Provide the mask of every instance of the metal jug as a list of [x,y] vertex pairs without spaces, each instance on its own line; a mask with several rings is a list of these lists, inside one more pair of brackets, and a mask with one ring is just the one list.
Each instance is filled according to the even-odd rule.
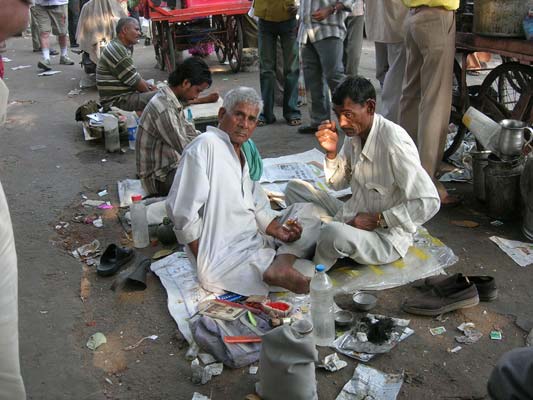
[[499,150],[501,158],[507,160],[521,155],[525,140],[524,139],[524,130],[526,129],[530,131],[530,136],[528,143],[533,139],[533,128],[527,127],[525,122],[517,120],[505,119],[500,122],[501,130],[498,145],[499,143]]

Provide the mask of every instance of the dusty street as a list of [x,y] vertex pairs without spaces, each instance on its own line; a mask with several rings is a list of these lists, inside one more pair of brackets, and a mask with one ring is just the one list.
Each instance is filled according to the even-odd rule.
[[[94,269],[86,268],[68,253],[76,247],[97,238],[104,246],[124,239],[123,230],[112,209],[104,214],[104,228],[72,224],[61,233],[54,228],[59,221],[67,221],[83,210],[81,194],[94,199],[98,191],[108,188],[112,205],[118,206],[116,181],[135,177],[135,153],[107,154],[102,143],[84,142],[80,126],[74,119],[76,107],[91,99],[97,99],[96,90],[83,90],[82,94],[69,98],[66,93],[77,87],[83,72],[79,66],[52,65],[62,73],[47,77],[37,77],[38,54],[32,53],[30,38],[13,38],[8,41],[6,83],[10,89],[7,124],[0,130],[0,176],[11,209],[19,263],[19,301],[22,371],[29,399],[155,399],[190,400],[194,391],[210,396],[212,400],[241,399],[253,391],[257,377],[248,374],[248,368],[227,370],[202,387],[191,384],[190,362],[185,360],[186,348],[167,309],[166,293],[156,276],[149,274],[147,291],[136,293],[110,289],[115,279],[97,277]],[[524,241],[518,221],[494,227],[472,194],[472,184],[449,184],[467,198],[459,208],[443,210],[425,227],[452,249],[460,259],[448,272],[495,276],[500,290],[498,300],[462,311],[448,314],[442,323],[431,318],[411,316],[401,311],[402,300],[416,290],[405,287],[380,292],[377,313],[409,319],[416,333],[390,352],[370,360],[369,365],[386,372],[406,372],[399,399],[481,399],[486,397],[486,381],[499,356],[507,350],[524,345],[527,333],[533,327],[532,300],[533,275],[530,269],[519,267],[487,238],[494,235]],[[276,108],[278,123],[257,129],[254,138],[263,158],[304,151],[319,146],[313,135],[301,135],[281,121],[281,110]],[[244,84],[259,89],[258,72],[233,74],[210,57],[214,80],[212,89],[224,94],[231,87]],[[320,399],[334,399],[352,375],[358,362],[343,356],[349,367],[335,373],[317,372]],[[138,44],[133,57],[144,78],[166,79],[166,73],[156,68],[153,48]],[[455,347],[456,326],[467,321],[474,322],[483,335],[480,341],[452,354],[446,350]],[[374,79],[373,46],[366,41],[360,74]],[[85,346],[89,336],[98,331],[105,333],[109,342],[94,353]],[[148,335],[159,335],[158,340],[146,342],[134,350],[124,351],[125,347]],[[480,227],[468,229],[452,225],[450,220],[478,221]],[[429,328],[445,325],[447,333],[432,337]],[[491,340],[489,334],[494,329],[502,330],[502,341]],[[80,298],[80,281],[88,292],[84,303]],[[31,68],[12,71],[13,67],[30,64]],[[154,249],[148,248],[142,251],[150,256]],[[58,65],[58,56],[51,62]]]

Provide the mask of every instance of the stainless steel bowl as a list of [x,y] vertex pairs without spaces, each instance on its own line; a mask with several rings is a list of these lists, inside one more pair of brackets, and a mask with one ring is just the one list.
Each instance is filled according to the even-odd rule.
[[358,292],[353,295],[353,301],[355,308],[361,311],[368,311],[375,307],[377,300],[376,296],[370,293],[364,292]]
[[348,326],[352,324],[354,319],[353,314],[349,311],[342,310],[340,311],[335,312],[335,323],[336,325],[341,327]]

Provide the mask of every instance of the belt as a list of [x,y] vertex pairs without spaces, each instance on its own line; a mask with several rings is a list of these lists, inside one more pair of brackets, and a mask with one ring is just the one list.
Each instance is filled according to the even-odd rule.
[[446,11],[450,11],[452,10],[447,10],[445,7],[441,6],[432,7],[425,5],[421,5],[419,6],[410,8],[409,12],[413,15],[425,9],[429,9],[429,8],[433,9],[437,9]]

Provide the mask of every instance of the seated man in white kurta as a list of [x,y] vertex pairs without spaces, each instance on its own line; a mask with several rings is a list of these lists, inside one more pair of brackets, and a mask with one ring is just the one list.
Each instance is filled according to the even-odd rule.
[[417,149],[411,138],[403,128],[375,113],[376,94],[371,82],[362,77],[347,77],[335,90],[333,96],[334,110],[340,125],[346,136],[341,151],[337,152],[338,138],[335,122],[325,121],[319,126],[316,136],[321,146],[326,152],[324,167],[327,180],[330,186],[337,190],[351,187],[352,197],[344,203],[302,181],[290,181],[287,187],[286,198],[288,204],[299,202],[311,202],[319,206],[322,220],[330,220],[322,228],[317,246],[314,262],[330,267],[340,258],[349,257],[361,264],[379,265],[393,262],[406,254],[408,249],[413,243],[413,235],[419,226],[425,223],[438,212],[440,205],[438,193],[431,179],[422,167]]
[[272,210],[267,197],[258,182],[251,181],[247,161],[241,149],[242,144],[250,138],[257,124],[257,119],[262,107],[262,100],[252,88],[239,87],[228,92],[218,115],[219,123],[218,128],[208,127],[207,131],[192,141],[183,152],[167,202],[167,211],[174,223],[175,232],[179,242],[185,244],[190,261],[196,264],[200,284],[206,289],[215,292],[229,291],[244,295],[266,295],[270,289],[269,285],[279,286],[297,293],[307,293],[309,289],[309,279],[293,267],[296,259],[312,257],[320,227],[320,220],[314,213],[314,206],[307,204],[294,204],[281,214]]

